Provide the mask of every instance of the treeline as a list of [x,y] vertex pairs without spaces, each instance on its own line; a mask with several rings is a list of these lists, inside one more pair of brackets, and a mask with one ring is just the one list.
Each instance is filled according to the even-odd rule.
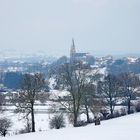
[[131,63],[127,61],[129,60],[122,59],[118,59],[116,60],[112,63],[107,66],[107,68],[110,74],[111,73],[116,75],[122,73],[127,73],[131,72],[137,74],[139,74],[140,72],[140,58],[138,58],[135,62]]

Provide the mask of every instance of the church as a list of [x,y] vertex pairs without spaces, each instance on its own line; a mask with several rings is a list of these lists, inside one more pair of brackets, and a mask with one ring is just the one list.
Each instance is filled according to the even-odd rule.
[[77,53],[76,50],[74,39],[72,39],[72,43],[70,51],[70,62],[72,63],[81,61],[85,61],[89,55],[89,53]]
[[70,62],[75,62],[82,61],[86,60],[89,55],[89,53],[77,53],[76,51],[74,39],[72,39],[72,43],[70,51]]

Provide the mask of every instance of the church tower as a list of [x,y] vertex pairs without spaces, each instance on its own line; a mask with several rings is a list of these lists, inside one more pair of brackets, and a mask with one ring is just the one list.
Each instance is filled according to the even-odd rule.
[[72,60],[76,52],[74,39],[72,39],[72,43],[70,51],[70,57]]

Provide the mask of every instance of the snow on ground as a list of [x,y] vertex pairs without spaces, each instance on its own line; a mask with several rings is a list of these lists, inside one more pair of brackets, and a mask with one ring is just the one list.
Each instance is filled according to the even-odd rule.
[[91,139],[98,140],[130,140],[135,139],[133,140],[138,140],[140,139],[140,135],[139,131],[140,127],[139,123],[140,121],[140,113],[136,113],[138,114],[135,114],[127,116],[101,122],[101,125],[99,126],[94,126],[94,124],[89,125],[84,127],[76,128],[66,128],[59,130],[52,130],[41,132],[32,133],[28,134],[24,134],[10,137],[2,138],[0,139],[3,140],[39,140],[37,139],[46,140],[79,140],[77,139],[84,140],[93,140]]
[[[52,105],[56,104],[56,103],[51,101],[47,101],[46,103],[42,104],[39,102],[38,105],[36,103],[34,107],[35,111],[37,111],[40,110],[38,111],[46,110],[46,111],[52,107]],[[12,105],[8,105],[10,106],[5,106],[5,109],[8,110],[12,110],[16,109],[16,106]],[[57,104],[58,104],[59,103],[57,103]]]
[[[26,121],[27,120],[23,119],[23,114],[16,114],[11,111],[8,111],[4,113],[1,117],[7,116],[5,117],[9,118],[12,122],[12,127],[11,127],[8,135],[12,135],[11,136],[16,134],[20,132],[19,131],[22,129],[25,129]],[[35,113],[36,130],[37,131],[46,131],[50,130],[49,125],[50,120],[54,117],[53,116],[57,114],[57,113],[49,112],[45,113]],[[63,114],[65,118],[67,128],[68,127],[70,126],[71,128],[71,124],[68,123],[68,117],[66,113],[63,113]],[[60,113],[58,113],[58,114],[62,114]]]
[[105,66],[104,68],[100,68],[99,71],[99,73],[105,75],[107,71]]
[[136,62],[138,58],[134,57],[128,57],[126,58],[130,64],[133,63],[135,63]]
[[[51,128],[49,128],[49,124],[50,120],[54,117],[54,115],[63,113],[66,123],[67,128],[68,127],[72,125],[70,123],[69,125],[68,118],[68,114],[63,111],[59,110],[60,106],[61,107],[57,102],[47,101],[48,102],[43,105],[36,105],[34,106],[35,112],[36,131],[47,131]],[[18,114],[14,113],[14,110],[17,108],[14,106],[6,106],[5,108],[6,110],[0,117],[5,117],[9,118],[12,122],[12,127],[11,127],[8,135],[14,135],[18,133],[21,129],[25,129],[26,123],[27,125],[27,120],[24,118],[23,120],[23,116],[25,116],[25,114],[19,113]]]
[[64,90],[65,91],[52,90],[50,92],[50,97],[48,98],[56,100],[60,98],[61,97],[69,96],[71,94],[69,92]]

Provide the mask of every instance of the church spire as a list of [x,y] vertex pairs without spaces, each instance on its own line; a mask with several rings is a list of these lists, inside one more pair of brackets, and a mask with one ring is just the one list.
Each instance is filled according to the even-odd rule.
[[73,57],[76,52],[74,39],[72,37],[72,43],[70,51],[70,57]]

